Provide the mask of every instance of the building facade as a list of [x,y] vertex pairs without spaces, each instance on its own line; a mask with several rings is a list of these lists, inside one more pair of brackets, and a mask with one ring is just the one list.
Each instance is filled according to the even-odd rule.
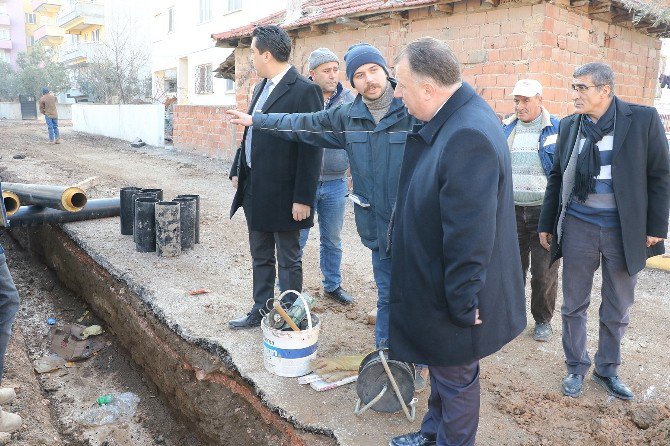
[[26,40],[25,21],[22,0],[0,0],[0,62],[4,62],[9,64],[13,67],[17,67],[17,58],[19,53],[27,51]]

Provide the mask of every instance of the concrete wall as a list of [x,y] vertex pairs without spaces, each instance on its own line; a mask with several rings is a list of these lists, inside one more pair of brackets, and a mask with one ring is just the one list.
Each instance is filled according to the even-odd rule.
[[72,105],[72,112],[73,130],[82,132],[116,138],[128,141],[132,141],[138,137],[148,144],[155,146],[164,146],[164,108],[163,104],[119,105],[111,105],[78,103]]
[[[20,103],[16,102],[0,102],[0,119],[10,119],[21,120],[22,118],[20,106]],[[57,104],[57,111],[59,119],[63,119],[68,120],[72,119],[72,113],[70,104]],[[38,119],[42,119],[42,114],[41,116],[38,111]]]

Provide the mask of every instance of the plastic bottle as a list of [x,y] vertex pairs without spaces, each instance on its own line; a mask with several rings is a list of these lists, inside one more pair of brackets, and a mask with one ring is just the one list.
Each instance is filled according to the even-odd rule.
[[126,420],[130,419],[135,414],[140,398],[136,395],[130,392],[118,394],[110,394],[101,396],[93,407],[83,412],[79,418],[85,424],[98,426]]

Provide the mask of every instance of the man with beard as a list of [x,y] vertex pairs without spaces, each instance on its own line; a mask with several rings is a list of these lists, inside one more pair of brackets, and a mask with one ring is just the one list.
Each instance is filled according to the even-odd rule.
[[284,139],[306,143],[312,146],[347,150],[353,181],[353,196],[356,225],[362,243],[370,249],[374,276],[378,290],[377,315],[375,339],[377,348],[388,347],[389,296],[391,277],[391,265],[390,250],[387,239],[389,224],[396,197],[398,180],[408,131],[414,121],[399,99],[394,98],[395,81],[389,78],[387,64],[378,49],[366,43],[360,43],[350,47],[344,57],[347,77],[358,93],[353,102],[318,112],[289,114],[277,113],[248,115],[238,111],[231,110],[226,113],[234,115],[233,123],[245,125]]

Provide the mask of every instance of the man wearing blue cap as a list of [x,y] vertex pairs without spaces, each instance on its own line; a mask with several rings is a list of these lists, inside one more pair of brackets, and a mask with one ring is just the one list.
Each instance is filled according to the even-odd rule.
[[60,144],[60,138],[58,126],[58,117],[56,103],[56,99],[54,95],[50,93],[49,88],[45,87],[42,90],[42,95],[38,102],[39,106],[39,111],[44,115],[48,129],[50,142],[57,144]]
[[277,113],[265,114],[257,113],[252,116],[233,110],[227,112],[235,117],[230,122],[249,126],[287,140],[304,142],[312,146],[347,150],[353,181],[353,192],[350,196],[355,204],[355,218],[358,232],[363,244],[370,249],[374,276],[378,291],[376,331],[375,335],[377,348],[388,347],[389,298],[391,271],[390,247],[387,238],[389,223],[395,202],[399,177],[407,134],[415,121],[407,112],[401,100],[394,98],[395,81],[389,78],[387,64],[379,50],[366,42],[350,46],[344,57],[347,78],[358,93],[353,102],[318,112],[289,114]]

